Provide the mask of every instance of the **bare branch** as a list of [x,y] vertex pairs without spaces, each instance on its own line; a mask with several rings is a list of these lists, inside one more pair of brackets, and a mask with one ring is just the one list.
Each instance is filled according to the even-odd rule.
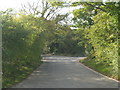
[[86,2],[85,1],[86,4],[92,7],[95,7],[95,8],[103,11],[105,12],[107,11],[99,7],[96,7],[93,5]]
[[58,14],[56,13],[62,8],[58,7],[60,6],[52,7],[50,3],[45,0],[40,0],[36,3],[34,3],[30,4],[32,3],[27,3],[27,5],[22,5],[22,8],[24,9],[22,9],[25,13],[30,14],[36,15],[42,17],[47,18],[45,19],[50,20],[54,18],[56,18],[54,17]]

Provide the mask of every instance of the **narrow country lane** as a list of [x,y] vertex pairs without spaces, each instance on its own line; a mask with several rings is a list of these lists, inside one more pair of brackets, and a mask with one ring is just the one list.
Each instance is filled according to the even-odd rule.
[[31,74],[28,78],[24,80],[20,83],[12,87],[13,88],[117,88],[118,86],[118,82],[107,78],[103,76],[102,75],[97,73],[90,70],[80,63],[78,62],[80,58],[81,59],[85,57],[74,57],[56,56],[44,56],[43,59],[44,63]]

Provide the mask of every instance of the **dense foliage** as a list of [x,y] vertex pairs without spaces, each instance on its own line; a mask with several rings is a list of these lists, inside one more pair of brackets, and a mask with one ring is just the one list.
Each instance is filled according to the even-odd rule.
[[65,55],[80,56],[84,56],[85,54],[85,49],[83,45],[79,43],[81,41],[77,38],[80,36],[77,35],[77,31],[73,29],[74,30],[70,29],[70,27],[65,25],[61,26],[62,25],[57,25],[57,28],[55,32],[54,33],[54,38],[51,43],[48,44],[49,49],[49,53],[51,53],[61,55]]
[[[83,35],[85,39],[86,42],[85,45],[87,51],[88,59],[93,61],[96,67],[100,65],[102,66],[100,67],[108,68],[108,67],[110,68],[103,71],[101,70],[104,74],[105,73],[107,72],[107,76],[108,75],[117,79],[118,77],[118,18],[119,12],[118,7],[120,3],[111,2],[105,3],[104,4],[101,2],[92,3],[91,1],[90,3],[84,2],[75,2],[77,3],[73,3],[73,5],[81,5],[85,8],[78,9],[73,11],[74,17],[73,19],[76,23],[76,27],[81,28],[84,28],[84,30],[82,29]],[[87,61],[90,63],[91,63],[91,61]]]
[[37,21],[41,22],[39,21],[41,20],[40,18],[36,18],[32,16],[21,15],[18,19],[16,16],[17,15],[11,15],[9,11],[7,11],[2,14],[2,28],[3,32],[2,34],[3,38],[2,39],[3,45],[2,49],[3,55],[3,87],[8,86],[9,86],[9,84],[13,82],[17,82],[17,79],[18,81],[20,77],[24,77],[24,74],[27,73],[32,70],[39,65],[40,65],[41,61],[40,62],[41,56],[40,56],[41,54],[43,49],[44,41],[42,33],[42,28],[41,30],[40,25]]
[[[0,18],[2,18],[2,36],[3,36],[2,40],[3,46],[2,44],[3,74],[3,87],[8,87],[26,77],[26,75],[33,71],[33,69],[34,69],[40,65],[41,61],[41,55],[44,54],[56,54],[63,55],[88,56],[86,61],[90,66],[90,62],[94,67],[100,67],[99,70],[103,72],[107,72],[106,75],[113,76],[111,77],[117,78],[118,72],[118,31],[119,33],[118,27],[119,29],[118,20],[118,15],[120,14],[119,7],[118,7],[120,3],[114,3],[116,2],[110,3],[111,2],[106,3],[98,2],[75,2],[70,5],[74,6],[78,6],[80,5],[83,7],[79,9],[75,9],[72,13],[74,15],[73,22],[74,20],[74,25],[72,25],[72,27],[79,28],[77,29],[71,29],[71,27],[71,25],[64,24],[60,24],[60,21],[65,20],[65,18],[69,15],[55,15],[55,11],[59,8],[57,6],[61,6],[60,8],[62,8],[63,2],[51,2],[51,6],[47,1],[46,3],[42,3],[46,5],[43,10],[40,14],[42,14],[39,16],[38,14],[34,13],[28,13],[28,14],[21,12],[19,14],[15,13],[10,9],[0,12],[1,14]],[[48,10],[49,11],[48,15],[46,15],[47,11]],[[49,17],[53,15],[52,19]],[[31,11],[34,8],[30,8]],[[39,12],[39,9],[36,11]]]
[[118,74],[118,42],[117,37],[118,37],[117,35],[118,31],[117,24],[115,19],[116,18],[105,13],[101,12],[100,14],[96,15],[93,19],[95,24],[88,29],[86,30],[87,34],[86,36],[89,40],[89,44],[90,42],[93,48],[92,53],[92,54],[94,58],[93,60],[97,61],[96,62],[96,64],[100,64],[99,63],[108,66],[106,67],[110,67],[112,68],[110,72],[109,70],[110,73],[114,73],[115,78]]

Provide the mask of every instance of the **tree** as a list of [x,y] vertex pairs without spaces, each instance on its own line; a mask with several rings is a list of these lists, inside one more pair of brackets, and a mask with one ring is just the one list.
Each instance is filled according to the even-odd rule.
[[8,87],[13,84],[20,80],[22,78],[29,73],[38,66],[40,65],[41,61],[41,56],[44,46],[44,42],[43,31],[41,27],[42,22],[40,22],[44,19],[37,17],[35,17],[31,15],[21,15],[18,17],[17,18],[15,14],[13,15],[11,10],[10,9],[4,12],[3,10],[1,17],[2,21],[2,57],[2,63],[3,71],[2,69],[3,74],[2,79],[3,77],[2,83],[3,81],[3,87]]
[[21,10],[27,14],[31,14],[36,16],[43,17],[48,20],[50,20],[54,18],[55,18],[55,17],[58,13],[57,12],[61,9],[57,6],[50,5],[52,4],[48,1],[44,0],[40,0],[36,3],[31,3],[33,4],[28,3],[27,5],[22,5],[23,9]]
[[76,2],[72,4],[75,5],[81,5],[84,7],[73,11],[74,17],[73,19],[76,24],[75,26],[79,28],[78,30],[81,30],[83,33],[83,40],[86,39],[86,45],[85,43],[86,49],[87,49],[89,53],[88,55],[88,59],[93,61],[97,67],[97,65],[101,65],[107,68],[110,67],[111,72],[107,71],[107,69],[106,68],[106,72],[110,74],[113,78],[114,77],[118,78],[118,42],[118,37],[119,27],[118,23],[119,23],[118,19],[119,17],[119,13],[120,13],[118,9],[119,9],[120,2],[116,3],[117,2],[105,2],[107,3],[99,2]]

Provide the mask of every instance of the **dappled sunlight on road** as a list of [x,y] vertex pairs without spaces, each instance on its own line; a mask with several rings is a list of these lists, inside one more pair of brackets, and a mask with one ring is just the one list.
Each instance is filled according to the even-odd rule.
[[59,56],[51,56],[53,57],[49,56],[43,56],[43,60],[41,61],[46,62],[79,62],[80,59],[84,59],[86,57],[73,57]]
[[44,62],[75,62],[79,60],[67,60],[69,61],[63,60],[41,60]]
[[109,79],[101,75],[90,70],[78,62],[81,58],[82,59],[86,57],[74,57],[56,56],[44,56],[42,62],[43,60],[43,64],[38,68],[26,79],[20,83],[13,87],[16,88],[116,88],[118,87],[118,83],[115,81]]

